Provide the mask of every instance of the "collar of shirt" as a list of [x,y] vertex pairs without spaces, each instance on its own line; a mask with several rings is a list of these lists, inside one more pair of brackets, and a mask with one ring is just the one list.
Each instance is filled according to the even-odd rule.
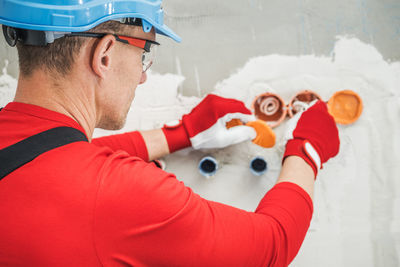
[[31,116],[60,123],[64,125],[72,127],[77,129],[83,132],[87,136],[84,130],[75,120],[68,116],[39,106],[35,105],[17,102],[9,102],[1,111],[8,111],[20,113]]

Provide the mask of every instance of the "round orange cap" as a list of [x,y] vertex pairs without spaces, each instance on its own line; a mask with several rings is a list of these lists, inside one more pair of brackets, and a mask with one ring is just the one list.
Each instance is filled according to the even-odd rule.
[[362,100],[358,94],[351,90],[345,90],[336,92],[329,100],[328,103],[328,111],[334,118],[337,123],[342,124],[350,124],[354,122],[359,118],[361,114],[363,109],[363,105]]
[[257,120],[255,121],[251,121],[246,124],[248,126],[252,127],[256,130],[257,134],[256,138],[252,140],[253,143],[265,148],[270,148],[274,146],[276,141],[276,136],[271,127],[267,125],[267,123],[261,120]]

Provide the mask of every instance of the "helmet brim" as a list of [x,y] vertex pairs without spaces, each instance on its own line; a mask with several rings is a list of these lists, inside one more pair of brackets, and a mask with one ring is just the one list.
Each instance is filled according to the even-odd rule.
[[165,24],[160,27],[157,26],[159,25],[153,25],[156,31],[156,33],[161,34],[165,36],[169,37],[175,41],[179,43],[181,42],[181,37],[179,36],[174,32],[167,26]]

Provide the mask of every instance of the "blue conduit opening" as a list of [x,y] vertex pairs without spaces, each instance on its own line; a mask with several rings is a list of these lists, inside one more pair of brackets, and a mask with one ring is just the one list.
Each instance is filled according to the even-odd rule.
[[200,174],[208,178],[214,175],[218,169],[218,164],[217,160],[214,157],[208,156],[204,157],[200,160],[198,167]]
[[252,159],[249,166],[252,173],[257,176],[261,176],[262,175],[267,171],[268,167],[267,161],[262,157],[257,156]]

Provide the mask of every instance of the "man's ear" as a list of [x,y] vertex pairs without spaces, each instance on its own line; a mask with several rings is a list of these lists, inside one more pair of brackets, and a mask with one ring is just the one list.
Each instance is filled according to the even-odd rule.
[[106,74],[110,69],[111,63],[112,53],[116,43],[115,37],[110,34],[111,35],[107,35],[100,39],[95,48],[93,54],[91,65],[94,73],[100,77],[105,79]]

